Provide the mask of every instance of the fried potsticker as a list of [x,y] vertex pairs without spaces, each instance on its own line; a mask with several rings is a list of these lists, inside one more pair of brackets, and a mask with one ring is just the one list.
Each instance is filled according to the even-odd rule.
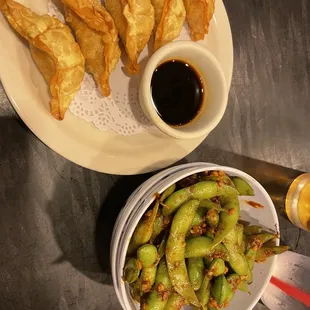
[[118,33],[113,20],[111,16],[102,5],[95,0],[62,0],[65,5],[66,20],[74,32],[78,43],[86,60],[86,70],[91,73],[99,86],[104,96],[109,96],[111,92],[109,84],[109,76],[114,69],[120,57],[120,49],[118,43]]
[[106,8],[112,16],[118,30],[124,46],[129,57],[128,72],[134,74],[139,71],[138,59],[141,52],[149,41],[154,25],[154,9],[150,0],[105,0],[105,4]]
[[156,50],[162,46],[172,41],[178,37],[182,29],[186,14],[184,5],[182,0],[151,0],[155,10],[155,36],[154,49]]
[[203,40],[206,33],[208,33],[209,29],[210,22],[213,16],[215,8],[215,0],[184,0],[184,3],[186,11],[186,19],[190,29],[190,34],[193,41]]
[[55,18],[46,15],[40,16],[24,6],[12,0],[0,0],[0,7],[3,13],[6,17],[13,28],[29,42],[32,55],[35,62],[49,85],[50,91],[52,98],[50,102],[52,116],[58,120],[62,120],[72,100],[79,89],[85,73],[85,61],[80,49],[68,27]]

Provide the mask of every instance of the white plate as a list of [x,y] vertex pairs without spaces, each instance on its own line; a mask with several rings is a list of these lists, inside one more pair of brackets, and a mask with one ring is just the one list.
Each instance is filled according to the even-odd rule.
[[[0,44],[0,77],[7,94],[14,108],[25,123],[39,139],[62,156],[84,167],[101,172],[117,174],[137,174],[156,170],[167,166],[179,160],[192,151],[203,141],[205,137],[191,140],[179,140],[171,138],[157,131],[147,132],[132,136],[121,136],[111,131],[100,131],[90,124],[74,116],[68,111],[64,121],[59,122],[53,119],[50,113],[48,88],[32,59],[26,42],[22,39],[11,29],[2,14],[0,14],[0,36],[2,44]],[[210,28],[210,32],[202,43],[214,54],[221,64],[228,84],[230,87],[233,65],[233,49],[231,31],[225,8],[221,0],[217,0],[215,14]],[[42,13],[47,11],[47,0],[25,0],[20,2],[38,12]]]

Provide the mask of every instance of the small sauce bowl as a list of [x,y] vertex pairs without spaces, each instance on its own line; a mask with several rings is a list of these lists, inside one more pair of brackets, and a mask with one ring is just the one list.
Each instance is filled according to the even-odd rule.
[[[199,44],[191,41],[177,41],[168,44],[156,51],[150,58],[144,70],[139,87],[139,101],[142,109],[146,116],[164,133],[172,137],[180,139],[192,139],[209,134],[218,124],[222,118],[226,109],[228,96],[228,91],[226,79],[219,63],[213,54],[208,50]],[[181,126],[173,126],[164,122],[158,113],[152,99],[151,84],[153,73],[160,64],[171,59],[177,59],[188,63],[197,71],[203,82],[205,94],[201,109],[197,116],[190,122]],[[175,113],[178,113],[177,108]]]

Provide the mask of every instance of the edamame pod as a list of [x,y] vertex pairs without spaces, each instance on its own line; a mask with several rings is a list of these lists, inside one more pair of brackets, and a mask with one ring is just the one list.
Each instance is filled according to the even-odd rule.
[[152,235],[153,231],[153,225],[156,218],[159,206],[159,202],[160,201],[156,200],[154,208],[145,214],[138,224],[131,239],[129,244],[128,251],[127,251],[129,255],[135,252],[139,246],[143,245],[149,241]]
[[236,237],[237,241],[236,239],[238,246],[242,247],[240,246],[242,246],[243,238],[243,229],[244,229],[242,224],[237,223],[235,229],[236,233]]
[[191,199],[195,199],[200,200],[209,199],[216,196],[223,195],[237,195],[238,193],[236,189],[231,187],[232,186],[224,185],[220,186],[217,182],[209,181],[203,181],[189,187],[181,189],[175,192],[171,195],[165,200],[165,204],[163,208],[163,213],[165,217],[173,213],[182,205],[187,201]]
[[224,275],[220,275],[219,277],[215,278],[214,284],[212,285],[211,290],[212,295],[216,301],[219,306],[221,307],[225,305],[226,306],[231,299],[233,295],[232,287],[227,281]]
[[256,249],[249,248],[251,249],[247,250],[246,254],[245,254],[248,261],[249,269],[252,270],[254,265],[256,255],[257,251]]
[[201,286],[199,290],[197,291],[197,295],[198,299],[202,306],[206,306],[209,300],[210,296],[210,281],[211,279],[207,276],[209,275],[205,275],[203,279],[202,285]]
[[209,209],[206,215],[206,220],[207,224],[211,227],[216,227],[219,223],[219,215],[218,211],[214,210],[216,209],[211,209],[210,211]]
[[230,274],[227,278],[227,282],[232,286],[232,290],[235,291],[238,289],[241,291],[246,292],[250,291],[248,289],[248,287],[246,281],[241,279],[240,276],[234,273],[235,274]]
[[160,201],[161,203],[165,201],[175,190],[176,189],[176,185],[175,183],[173,184],[166,189],[161,195],[160,197]]
[[214,210],[212,209],[219,211],[223,211],[227,212],[227,210],[221,207],[217,204],[213,202],[209,199],[206,199],[201,201],[199,207],[204,208],[208,210]]
[[278,254],[281,254],[288,250],[290,248],[287,246],[264,246],[257,251],[255,261],[258,262],[262,262],[266,260],[268,258]]
[[237,232],[233,229],[226,237],[223,241],[223,243],[227,250],[229,255],[229,263],[232,269],[239,275],[246,275],[250,272],[248,262],[244,254],[241,250],[237,243],[236,233]]
[[194,290],[196,291],[200,289],[204,276],[204,263],[203,258],[189,258],[187,262],[188,273],[190,282]]
[[157,265],[155,264],[147,268],[142,269],[142,271],[140,277],[140,288],[141,292],[145,293],[150,291],[155,282],[157,269]]
[[239,218],[240,212],[240,208],[239,203],[238,196],[232,195],[228,196],[220,196],[221,204],[228,212],[221,212],[220,217],[220,219],[216,234],[213,241],[212,247],[214,247],[223,241],[223,240],[235,227]]
[[199,205],[199,200],[191,200],[186,203],[182,205],[173,218],[169,235],[166,248],[166,260],[168,268],[169,275],[174,289],[178,294],[189,302],[194,305],[199,306],[199,302],[191,285],[189,279],[185,262],[185,246],[184,248],[186,234],[189,229],[192,222],[195,214]]
[[158,255],[157,250],[155,246],[150,244],[146,244],[142,246],[137,250],[137,256],[138,260],[142,263],[142,268],[147,268],[154,264],[157,260],[158,259]]
[[152,234],[150,239],[153,244],[154,241],[157,237],[164,229],[165,226],[164,221],[164,216],[162,214],[161,210],[158,210],[157,216],[156,217],[154,221]]
[[231,178],[236,188],[240,194],[240,195],[245,196],[254,196],[255,194],[254,190],[253,189],[248,182],[247,182],[243,179],[239,177],[233,177]]
[[212,277],[216,277],[220,275],[225,274],[228,270],[226,266],[225,265],[225,261],[220,258],[218,258],[213,260],[207,273],[207,274],[210,278]]
[[160,244],[158,248],[158,256],[160,260],[165,254],[167,242],[169,234],[169,231],[166,231]]
[[129,283],[131,283],[135,282],[138,278],[140,273],[141,267],[141,265],[136,258],[129,258],[126,262],[123,271],[123,280]]
[[277,238],[277,235],[270,233],[262,233],[258,234],[252,235],[247,238],[247,249],[251,248],[255,250],[257,250],[261,248],[264,243],[270,240]]
[[198,208],[197,212],[196,212],[192,223],[191,226],[192,227],[202,224],[205,220],[205,217],[207,210],[206,210],[203,208]]
[[156,278],[155,284],[151,291],[143,301],[141,309],[154,310],[164,310],[171,292],[172,286],[171,281],[170,281],[166,264],[165,259],[161,259],[160,264],[159,262]]
[[211,248],[212,244],[212,239],[208,237],[204,236],[196,236],[198,237],[193,237],[186,239],[185,253],[185,257],[187,258],[194,257],[204,257],[208,256],[211,258],[221,258],[225,261],[229,261],[229,254],[226,248],[223,244],[219,244],[215,247],[213,249]]
[[193,237],[186,239],[185,253],[185,257],[187,258],[194,257],[204,257],[210,255],[212,252],[212,239],[208,237],[202,236],[196,236],[198,237]]
[[221,243],[220,243],[213,249],[211,255],[209,256],[215,259],[216,258],[220,258],[227,262],[229,261],[229,254],[225,246]]
[[262,229],[262,227],[261,226],[253,225],[249,225],[251,226],[246,226],[244,229],[244,235],[248,236],[250,235],[257,234],[261,233]]
[[164,309],[165,310],[180,310],[186,302],[187,301],[176,292],[172,292],[170,296]]

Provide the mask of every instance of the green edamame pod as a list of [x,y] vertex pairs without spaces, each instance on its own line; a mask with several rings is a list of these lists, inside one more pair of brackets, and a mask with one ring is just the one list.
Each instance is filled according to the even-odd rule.
[[243,236],[243,237],[241,245],[241,250],[244,254],[246,250],[246,239],[244,235]]
[[245,255],[248,261],[249,269],[252,270],[254,265],[256,255],[257,251],[257,250],[251,248],[248,250],[247,251]]
[[241,291],[246,292],[250,291],[249,290],[246,281],[241,279],[240,276],[234,273],[235,274],[230,274],[227,278],[227,282],[232,286],[232,290],[235,291],[238,289]]
[[240,208],[239,203],[238,196],[232,195],[228,196],[222,196],[220,197],[221,205],[229,212],[221,212],[220,217],[220,219],[216,234],[213,241],[212,247],[214,247],[223,241],[223,240],[235,227],[239,218],[240,212]]
[[199,207],[204,208],[208,210],[212,210],[223,211],[227,212],[227,210],[221,207],[217,204],[213,202],[209,199],[206,199],[201,201]]
[[131,283],[135,282],[138,278],[140,273],[141,267],[141,265],[136,258],[129,258],[126,262],[123,271],[123,280],[129,283]]
[[238,245],[236,239],[237,241],[236,232],[234,228],[226,237],[223,241],[223,243],[227,250],[229,255],[229,263],[232,269],[239,275],[246,275],[250,272],[248,262],[244,254],[241,250],[241,249]]
[[206,220],[207,224],[211,227],[216,227],[219,223],[219,215],[218,211],[214,210],[216,209],[211,209],[210,211],[209,209],[206,215]]
[[238,286],[238,290],[242,291],[243,292],[247,293],[249,292],[249,288],[246,280],[241,280],[240,284]]
[[199,306],[199,302],[191,285],[189,279],[185,262],[185,249],[184,247],[186,234],[189,229],[199,205],[199,200],[191,200],[186,203],[182,205],[173,218],[169,235],[166,248],[166,260],[168,268],[169,276],[175,291],[185,299],[189,302],[194,305]]
[[143,245],[149,241],[152,235],[154,222],[156,218],[159,206],[159,202],[160,201],[156,200],[154,208],[150,211],[145,214],[138,224],[130,241],[130,243],[127,251],[129,255],[135,252],[139,246]]
[[225,246],[221,243],[220,242],[212,251],[210,257],[215,258],[220,258],[227,262],[229,261],[229,254]]
[[186,302],[184,298],[180,296],[177,292],[172,292],[171,295],[170,295],[165,307],[164,310],[180,310]]
[[166,199],[165,204],[163,208],[163,213],[165,217],[173,213],[182,205],[187,201],[191,199],[203,200],[212,198],[216,196],[223,195],[237,195],[238,193],[236,189],[231,187],[232,186],[224,185],[220,186],[217,182],[209,181],[206,181],[197,183],[196,184],[186,188],[181,189],[175,192]]
[[254,196],[255,194],[254,190],[253,189],[248,182],[247,182],[243,179],[239,177],[233,177],[231,178],[236,188],[242,197],[243,196]]
[[214,284],[212,285],[211,290],[212,295],[216,301],[219,306],[221,307],[228,303],[231,299],[233,295],[232,287],[227,281],[224,275],[220,275],[219,277],[215,278]]
[[142,271],[140,277],[140,288],[141,292],[145,293],[150,291],[155,282],[157,269],[157,265],[153,265],[147,268],[142,269]]
[[160,198],[160,202],[164,202],[175,190],[176,189],[176,185],[175,183],[173,184],[166,189],[161,195]]
[[236,233],[236,237],[238,246],[242,247],[240,246],[242,246],[243,238],[243,231],[244,229],[242,224],[237,223],[235,229]]
[[192,223],[191,226],[192,227],[202,224],[205,220],[206,210],[203,208],[198,208],[196,212]]
[[259,233],[261,234],[250,235],[247,239],[247,249],[251,248],[257,250],[261,248],[265,242],[277,238],[277,236],[276,234],[268,233]]
[[142,246],[137,250],[137,256],[138,260],[142,263],[142,268],[147,268],[154,264],[157,260],[158,259],[158,255],[157,250],[155,246],[150,244],[146,244]]
[[211,254],[212,250],[211,245],[212,247],[212,239],[208,237],[202,236],[196,236],[198,237],[193,237],[186,239],[185,253],[185,257],[187,258],[194,257],[203,257],[207,256]]
[[217,258],[213,260],[207,273],[207,274],[210,278],[212,277],[216,277],[220,275],[225,274],[228,270],[226,266],[225,267],[225,262],[221,258]]
[[288,250],[290,248],[287,246],[264,246],[257,251],[255,261],[258,262],[262,262],[266,260],[266,259],[275,255],[281,254]]
[[247,236],[255,234],[257,234],[261,233],[262,229],[262,227],[261,226],[253,225],[249,225],[251,226],[246,226],[244,229],[244,234]]
[[203,258],[189,258],[187,262],[188,273],[190,282],[194,290],[197,291],[201,286],[203,280],[204,274],[204,263]]
[[160,233],[164,230],[165,226],[164,221],[164,216],[162,214],[161,210],[158,210],[157,216],[156,217],[154,221],[152,234],[150,239],[153,244],[154,241]]
[[160,244],[158,248],[158,254],[160,260],[165,254],[167,242],[169,234],[169,231],[166,231]]
[[207,276],[209,275],[205,275],[203,279],[203,280],[202,284],[200,288],[197,292],[197,296],[199,301],[202,306],[206,306],[209,300],[210,296],[210,281],[211,279]]
[[172,286],[171,281],[170,281],[166,264],[165,259],[161,259],[160,263],[159,263],[157,272],[155,284],[151,291],[144,300],[141,306],[141,309],[154,310],[164,310],[171,292]]

